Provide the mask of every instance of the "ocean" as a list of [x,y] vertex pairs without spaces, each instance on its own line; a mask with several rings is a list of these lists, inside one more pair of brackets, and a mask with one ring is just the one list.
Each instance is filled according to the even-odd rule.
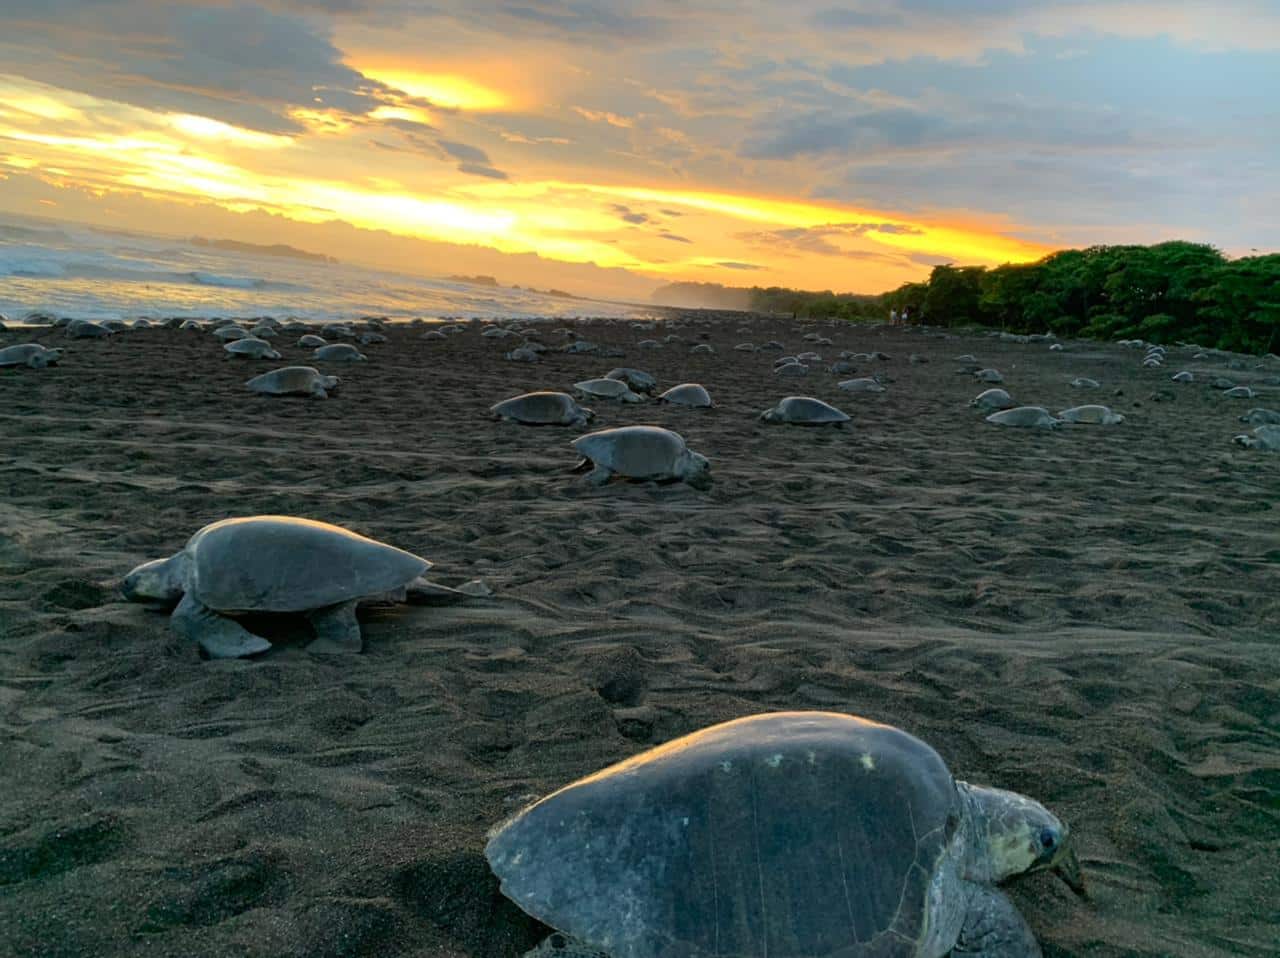
[[332,321],[374,315],[392,318],[534,318],[588,316],[648,316],[654,311],[640,305],[564,298],[523,290],[484,286],[421,277],[299,257],[222,248],[200,241],[43,220],[0,212],[0,313],[15,324],[34,311],[90,320],[172,317],[259,316],[292,317],[306,321]]

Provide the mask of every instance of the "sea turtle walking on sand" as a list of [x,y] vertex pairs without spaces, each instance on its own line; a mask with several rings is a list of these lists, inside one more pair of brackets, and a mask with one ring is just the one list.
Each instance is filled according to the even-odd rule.
[[520,395],[500,402],[490,407],[490,414],[496,419],[530,425],[584,426],[594,418],[595,414],[591,409],[579,406],[572,396],[565,393],[552,391],[538,391]]
[[603,399],[611,399],[622,402],[631,403],[643,403],[645,398],[633,392],[625,381],[608,378],[602,378],[579,382],[574,384],[573,388],[580,396]]
[[709,482],[709,461],[703,456],[689,449],[680,434],[657,426],[642,425],[606,429],[584,435],[573,441],[572,445],[585,459],[576,466],[580,470],[594,466],[585,479],[592,484],[602,485],[615,475],[637,480],[682,480],[694,486],[701,486]]
[[823,401],[812,397],[798,396],[790,396],[784,398],[774,407],[760,414],[759,419],[768,423],[780,423],[810,426],[832,425],[840,427],[851,418],[846,413]]
[[1061,421],[1055,418],[1044,407],[1028,406],[1021,406],[988,415],[985,421],[997,425],[1030,428],[1055,428],[1059,426]]
[[837,382],[837,388],[849,393],[881,393],[886,392],[886,387],[873,378],[863,377]]
[[976,371],[974,374],[975,378],[982,382],[994,384],[999,384],[1004,382],[1003,377],[995,368],[986,368]]
[[1240,421],[1246,423],[1253,425],[1280,424],[1280,412],[1275,411],[1262,408],[1253,408],[1240,417]]
[[336,376],[322,375],[315,367],[301,366],[290,366],[268,372],[252,378],[246,381],[246,387],[252,391],[266,395],[301,395],[324,399],[328,397],[328,392],[337,388],[340,379]]
[[1089,404],[1074,407],[1058,412],[1057,418],[1065,423],[1080,424],[1116,425],[1125,422],[1124,414],[1115,413],[1106,405]]
[[1280,424],[1265,424],[1252,429],[1252,436],[1243,434],[1234,437],[1232,441],[1247,448],[1269,451],[1280,451]]
[[303,348],[319,348],[327,345],[326,341],[320,336],[313,334],[304,334],[296,341],[296,346]]
[[366,361],[367,357],[354,346],[348,343],[336,343],[317,348],[313,353],[313,358],[323,361],[334,362],[349,362]]
[[981,393],[969,402],[970,406],[985,410],[999,410],[1013,407],[1015,403],[1010,395],[1006,390],[999,388],[991,388]]
[[1068,827],[1043,805],[1021,794],[957,781],[934,748],[902,730],[850,715],[822,712],[780,712],[743,718],[702,729],[569,784],[516,814],[493,830],[484,851],[506,897],[558,932],[525,958],[660,958],[722,955],[782,958],[1031,958],[1042,953],[1030,927],[998,884],[1017,875],[1051,869],[1081,896],[1086,890]]
[[708,392],[702,385],[695,383],[683,383],[668,389],[657,398],[658,403],[669,403],[682,406],[702,408],[710,408],[714,405]]
[[629,367],[619,367],[609,371],[604,378],[625,382],[632,390],[638,393],[652,393],[657,387],[657,382],[654,376],[645,371]]
[[224,344],[223,348],[228,359],[235,358],[266,359],[278,360],[282,356],[267,341],[252,337],[247,337]]
[[38,369],[57,364],[61,358],[63,350],[59,348],[49,348],[37,343],[25,343],[13,345],[0,349],[0,367],[8,367],[24,365],[34,369]]
[[387,598],[403,601],[411,590],[421,587],[430,598],[439,598],[441,592],[459,598],[488,591],[478,584],[479,592],[452,590],[418,579],[432,564],[425,559],[334,525],[295,517],[269,515],[226,519],[207,525],[195,533],[178,554],[139,565],[123,580],[122,593],[130,600],[168,605],[176,603],[169,624],[181,636],[196,642],[212,658],[242,657],[267,650],[271,643],[237,623],[233,616],[261,612],[305,614],[315,630],[316,639],[308,645],[309,651],[327,653],[359,652],[363,645],[355,608],[360,600]]

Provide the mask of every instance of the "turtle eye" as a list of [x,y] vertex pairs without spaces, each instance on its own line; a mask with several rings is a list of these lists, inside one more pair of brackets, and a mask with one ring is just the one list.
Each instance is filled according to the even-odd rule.
[[1039,838],[1042,845],[1046,850],[1051,850],[1057,845],[1058,839],[1057,833],[1052,828],[1044,828],[1041,832]]

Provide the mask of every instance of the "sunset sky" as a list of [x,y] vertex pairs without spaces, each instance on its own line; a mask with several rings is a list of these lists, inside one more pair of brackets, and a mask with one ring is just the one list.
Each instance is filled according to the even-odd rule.
[[1280,246],[1280,6],[1276,0],[865,0],[840,4],[824,0],[633,0],[280,0],[256,5],[208,0],[3,0],[0,4],[0,209],[171,233],[201,233],[322,250],[345,260],[437,273],[485,268],[507,282],[554,283],[590,293],[633,295],[674,279],[876,292],[922,277],[938,262],[991,264],[1033,259],[1062,246],[1184,238],[1212,243],[1235,255]]

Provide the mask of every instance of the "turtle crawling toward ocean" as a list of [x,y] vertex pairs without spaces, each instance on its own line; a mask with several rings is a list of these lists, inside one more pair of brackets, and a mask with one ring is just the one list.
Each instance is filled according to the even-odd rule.
[[205,526],[195,533],[178,554],[139,565],[126,576],[121,591],[127,599],[168,606],[176,603],[169,624],[181,637],[194,641],[211,658],[243,657],[268,650],[270,642],[244,628],[234,616],[252,613],[298,613],[306,616],[317,634],[307,650],[322,653],[360,652],[363,643],[355,609],[361,600],[390,599],[404,601],[412,590],[420,589],[437,601],[442,594],[459,598],[488,592],[478,582],[456,591],[418,579],[432,564],[425,559],[334,525],[296,517],[268,515],[225,519]]
[[1274,424],[1263,424],[1252,430],[1252,436],[1245,434],[1235,436],[1232,441],[1246,448],[1280,452],[1280,425]]
[[229,358],[271,359],[273,360],[280,359],[281,355],[265,340],[254,337],[245,337],[225,344],[223,348]]
[[348,343],[335,343],[316,348],[313,353],[314,358],[322,361],[335,362],[352,362],[367,361],[367,356],[363,354],[354,346]]
[[553,391],[536,391],[509,398],[489,408],[492,418],[529,425],[585,426],[595,415],[591,409],[579,406],[572,396],[565,393]]
[[620,367],[610,370],[604,378],[623,381],[634,391],[638,393],[651,393],[657,388],[657,382],[654,376],[645,371],[629,367]]
[[798,396],[784,397],[776,406],[760,414],[760,420],[769,423],[780,423],[811,426],[832,425],[840,427],[851,419],[846,413],[823,401],[812,397]]
[[0,349],[0,367],[8,367],[24,365],[36,369],[44,368],[59,363],[63,351],[59,348],[49,348],[37,343],[24,343],[10,346]]
[[1021,406],[994,413],[986,417],[985,421],[997,425],[1028,428],[1057,428],[1062,420],[1055,418],[1044,407],[1030,406]]
[[485,853],[505,895],[568,941],[539,946],[527,956],[634,958],[767,955],[771,958],[938,958],[953,953],[973,958],[1030,958],[1041,953],[1029,925],[997,884],[1020,874],[1051,869],[1082,896],[1085,886],[1067,826],[1043,805],[1021,794],[958,782],[932,747],[904,731],[851,715],[822,712],[783,712],[753,716],[705,728],[570,784],[516,814],[491,832]]
[[1013,407],[1015,403],[1010,395],[1006,390],[999,388],[992,388],[984,391],[970,401],[969,406],[985,410],[999,410]]
[[683,383],[670,388],[657,397],[658,402],[698,408],[710,408],[714,405],[708,391],[699,383]]
[[631,390],[626,381],[612,378],[599,378],[575,383],[573,388],[580,396],[601,399],[611,399],[626,403],[639,403],[644,402],[644,398]]
[[1074,407],[1058,412],[1057,417],[1061,422],[1076,424],[1116,425],[1125,422],[1124,414],[1115,413],[1108,406],[1095,404],[1088,404]]
[[328,392],[338,387],[339,377],[324,375],[312,366],[290,366],[268,372],[247,380],[245,384],[249,390],[266,395],[303,395],[323,399],[328,398]]
[[1280,424],[1280,412],[1258,407],[1250,410],[1240,417],[1240,421],[1246,423],[1253,425]]
[[615,475],[635,480],[682,480],[694,486],[702,486],[709,482],[709,462],[707,458],[689,449],[680,434],[664,428],[648,425],[640,425],[606,429],[587,434],[573,441],[574,448],[586,458],[576,466],[578,470],[591,469],[586,478],[591,484],[602,485]]

